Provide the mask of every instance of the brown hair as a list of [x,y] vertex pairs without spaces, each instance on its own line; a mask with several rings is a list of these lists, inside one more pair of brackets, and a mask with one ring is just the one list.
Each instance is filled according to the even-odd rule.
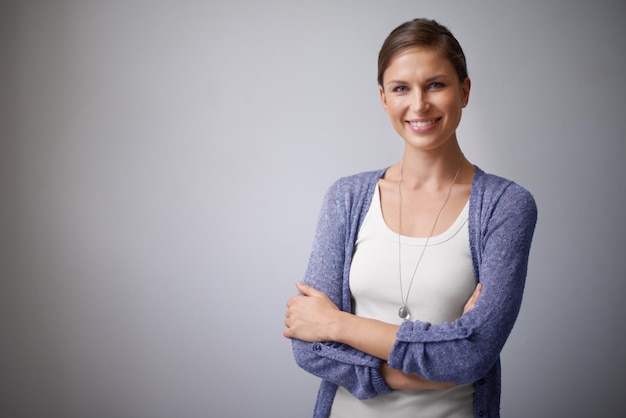
[[400,53],[408,49],[418,47],[428,47],[433,48],[442,53],[444,57],[448,59],[456,70],[459,80],[462,83],[468,75],[466,65],[466,60],[462,48],[457,40],[447,28],[434,20],[424,19],[421,18],[406,22],[399,26],[390,33],[384,42],[379,53],[378,60],[378,84],[383,88],[383,76],[385,71],[389,66],[393,58]]

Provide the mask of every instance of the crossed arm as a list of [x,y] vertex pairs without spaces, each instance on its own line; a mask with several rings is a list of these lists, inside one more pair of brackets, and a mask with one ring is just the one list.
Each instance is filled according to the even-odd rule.
[[[329,298],[326,294],[310,286],[297,282],[296,286],[301,295],[288,299],[285,323],[286,328],[282,334],[287,338],[294,338],[309,342],[333,341],[345,344],[363,352],[383,360],[387,359],[395,341],[399,326],[372,319],[360,317],[350,313],[341,311]],[[446,383],[429,381],[412,374],[406,374],[399,370],[390,367],[384,360],[380,371],[388,386],[394,389],[444,389],[455,385],[452,383]],[[478,284],[474,292],[464,307],[463,314],[473,309],[481,293],[482,285]]]

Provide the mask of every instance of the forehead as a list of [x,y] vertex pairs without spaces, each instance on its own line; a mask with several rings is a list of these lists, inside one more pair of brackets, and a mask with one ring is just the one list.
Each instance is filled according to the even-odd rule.
[[419,76],[430,77],[435,73],[443,75],[455,75],[456,73],[452,64],[442,52],[434,48],[422,47],[414,47],[402,51],[393,56],[384,74],[384,78],[388,79],[392,73],[394,78],[401,76],[407,77],[412,76]]

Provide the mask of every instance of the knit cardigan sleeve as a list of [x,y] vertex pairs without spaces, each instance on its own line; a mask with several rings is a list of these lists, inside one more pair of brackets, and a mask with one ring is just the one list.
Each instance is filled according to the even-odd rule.
[[497,362],[501,351],[517,317],[521,304],[526,275],[529,252],[537,217],[536,204],[529,192],[512,182],[483,172],[477,169],[470,199],[470,243],[476,279],[483,284],[483,289],[474,309],[453,322],[436,325],[419,321],[402,323],[388,361],[390,366],[406,373],[414,373],[428,380],[462,383],[471,383],[483,378]]
[[[353,221],[365,210],[366,203],[362,197],[374,183],[363,176],[339,179],[327,192],[320,214],[311,253],[303,282],[325,293],[341,310],[350,311],[351,307],[348,278],[354,242],[358,228],[358,222]],[[380,372],[381,360],[346,345],[334,342],[310,343],[295,339],[292,342],[295,360],[300,367],[324,380],[326,385],[331,384],[342,386],[359,399],[365,399],[392,391],[385,382]]]

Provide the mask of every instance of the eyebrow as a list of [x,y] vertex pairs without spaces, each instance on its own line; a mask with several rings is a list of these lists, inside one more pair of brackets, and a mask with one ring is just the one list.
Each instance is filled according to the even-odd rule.
[[[427,83],[440,79],[444,78],[444,79],[448,77],[448,75],[444,74],[438,74],[436,75],[428,78],[423,82]],[[387,82],[386,85],[399,84],[407,84],[407,82],[403,80],[395,79]]]
[[399,84],[407,84],[407,82],[402,80],[391,80],[387,82],[386,85]]

